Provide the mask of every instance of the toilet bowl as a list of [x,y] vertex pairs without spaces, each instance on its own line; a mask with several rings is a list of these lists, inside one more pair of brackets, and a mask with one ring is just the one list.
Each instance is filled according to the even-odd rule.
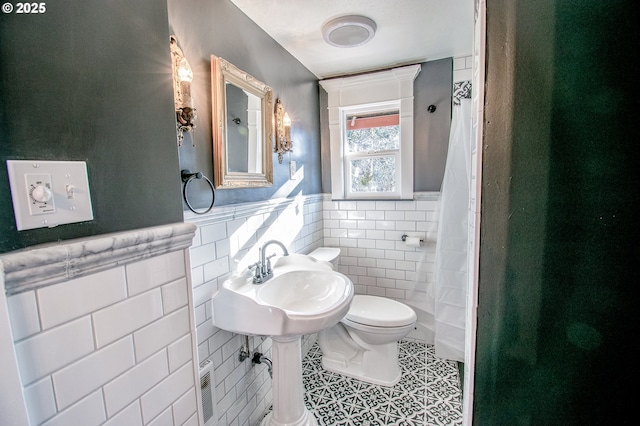
[[333,327],[320,331],[318,341],[322,354],[322,365],[327,370],[378,385],[393,386],[400,380],[401,374],[398,357],[398,340],[406,336],[415,326],[417,317],[412,308],[400,302],[382,297],[366,295],[356,295],[353,299],[350,309],[343,319]]
[[[366,295],[355,295],[349,310],[341,321],[333,327],[320,331],[318,335],[318,343],[322,352],[322,364],[325,369],[377,385],[392,386],[398,382],[401,376],[398,357],[398,341],[414,329],[417,319],[416,313],[408,306],[400,302],[382,297]],[[330,262],[336,270],[341,249],[333,247],[320,247],[308,254],[317,260]]]

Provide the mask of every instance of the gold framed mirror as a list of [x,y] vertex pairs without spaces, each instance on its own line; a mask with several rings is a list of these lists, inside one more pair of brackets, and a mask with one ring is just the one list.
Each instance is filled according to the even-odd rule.
[[273,185],[273,167],[272,163],[273,139],[273,92],[271,88],[222,58],[211,55],[212,101],[212,122],[214,173],[214,187],[221,189],[267,187]]

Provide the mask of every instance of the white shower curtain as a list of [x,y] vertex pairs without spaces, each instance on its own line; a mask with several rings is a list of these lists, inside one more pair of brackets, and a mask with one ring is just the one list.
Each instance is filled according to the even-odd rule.
[[460,99],[460,105],[454,106],[446,165],[440,196],[438,234],[436,246],[434,302],[435,332],[434,344],[437,357],[463,362],[465,342],[465,315],[468,274],[467,260],[469,228],[468,221],[470,193],[471,149],[470,127],[471,123],[471,99]]

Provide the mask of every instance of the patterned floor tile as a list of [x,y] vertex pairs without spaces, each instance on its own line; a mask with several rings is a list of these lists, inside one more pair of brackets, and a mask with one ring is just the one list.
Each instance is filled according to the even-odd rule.
[[366,408],[361,408],[357,410],[352,410],[349,417],[350,423],[348,424],[355,426],[372,426],[385,425],[385,415]]
[[460,403],[451,403],[451,402],[436,398],[435,399],[427,398],[426,417],[427,415],[427,425],[432,426],[462,425],[462,408]]
[[438,359],[431,345],[413,341],[404,340],[399,343],[399,358],[402,374],[400,382],[392,387],[378,386],[343,376],[324,370],[321,365],[322,354],[317,344],[312,347],[303,361],[303,381],[305,388],[305,403],[318,420],[319,426],[369,426],[386,425],[409,426],[457,426],[462,424],[462,402],[459,377],[455,362]]
[[365,384],[356,395],[356,404],[368,410],[380,413],[387,413],[389,410],[389,404],[392,397],[392,390],[384,387],[367,384]]

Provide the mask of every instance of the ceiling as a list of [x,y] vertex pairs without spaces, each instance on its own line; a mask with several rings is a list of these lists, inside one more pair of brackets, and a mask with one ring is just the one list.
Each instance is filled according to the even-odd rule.
[[[267,1],[251,0],[231,0],[236,6],[309,70],[320,79],[451,57],[465,56],[472,54],[473,34],[473,0],[271,0]],[[324,41],[321,30],[324,23],[338,16],[355,14],[362,15],[375,20],[378,29],[372,40],[361,46],[349,48],[334,47]]]

